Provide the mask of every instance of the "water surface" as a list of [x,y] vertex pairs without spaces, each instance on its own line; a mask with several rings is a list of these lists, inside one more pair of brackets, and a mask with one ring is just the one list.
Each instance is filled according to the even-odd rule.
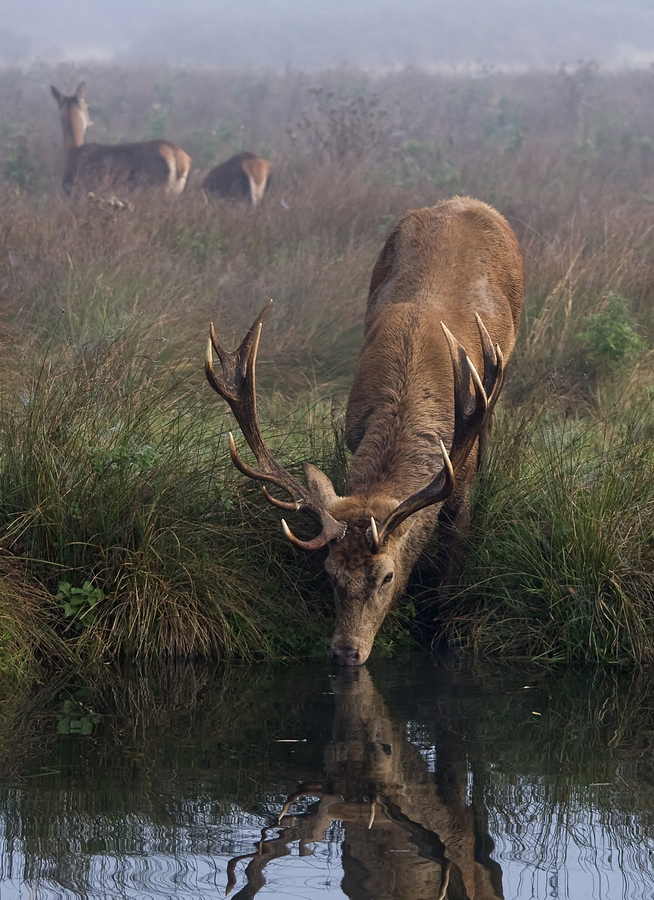
[[0,706],[0,898],[210,898],[306,898],[495,900],[499,898],[654,898],[654,693],[647,676],[601,672],[549,673],[538,670],[446,668],[427,658],[377,662],[353,673],[337,673],[324,664],[167,671],[155,677],[123,672],[102,689],[73,684],[44,688],[28,701],[7,695]]

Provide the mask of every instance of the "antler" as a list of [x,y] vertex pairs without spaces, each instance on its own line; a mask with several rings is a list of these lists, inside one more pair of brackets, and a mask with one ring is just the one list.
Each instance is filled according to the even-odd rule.
[[[491,414],[502,387],[504,373],[503,356],[498,344],[493,348],[492,341],[479,315],[475,314],[483,352],[484,366],[483,383],[463,347],[441,321],[441,326],[449,345],[454,377],[454,395],[455,417],[453,442],[449,454],[441,440],[440,444],[443,460],[443,468],[428,485],[410,496],[396,507],[382,523],[376,523],[373,517],[367,535],[373,553],[378,552],[393,531],[406,519],[415,513],[431,505],[444,501],[453,491],[457,473],[464,465],[478,436],[486,416]],[[470,392],[470,379],[473,383],[474,397]]]
[[[309,490],[277,462],[265,444],[259,428],[256,405],[255,364],[263,320],[273,301],[270,300],[255,320],[238,349],[234,351],[225,351],[218,342],[212,322],[205,357],[205,371],[207,379],[214,390],[228,402],[246,440],[258,462],[258,468],[250,468],[238,455],[232,433],[229,433],[230,455],[235,466],[247,477],[279,487],[292,496],[294,502],[290,503],[276,499],[263,487],[264,494],[272,505],[285,510],[306,511],[322,525],[322,531],[317,537],[309,541],[301,541],[293,535],[283,519],[282,526],[287,537],[295,544],[303,549],[312,550],[325,546],[330,540],[341,540],[347,527],[345,523],[335,520],[323,506],[315,502]],[[222,367],[222,380],[214,372],[212,348],[217,355]]]

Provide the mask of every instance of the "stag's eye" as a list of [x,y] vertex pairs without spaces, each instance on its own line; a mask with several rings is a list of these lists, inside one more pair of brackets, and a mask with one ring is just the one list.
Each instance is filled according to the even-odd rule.
[[385,576],[382,581],[382,585],[387,584],[391,582],[393,578],[393,572],[388,572]]

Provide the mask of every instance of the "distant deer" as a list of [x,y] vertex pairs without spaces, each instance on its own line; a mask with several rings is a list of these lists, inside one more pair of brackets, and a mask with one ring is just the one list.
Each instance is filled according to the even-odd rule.
[[[431,773],[417,746],[408,740],[405,724],[393,716],[365,668],[329,680],[335,703],[332,741],[324,748],[325,780],[302,784],[285,802],[276,825],[264,828],[256,852],[233,858],[228,865],[228,895],[236,884],[236,865],[249,858],[245,873],[246,883],[232,900],[252,900],[265,884],[265,869],[268,862],[291,854],[291,844],[299,843],[299,856],[310,856],[315,842],[325,841],[333,822],[341,823],[344,834],[342,845],[343,893],[354,900],[416,900],[444,898],[455,900],[502,900],[502,868],[490,855],[494,845],[485,828],[485,809],[473,809],[466,796],[475,773],[469,773],[461,722],[453,701],[444,695],[440,709],[439,739],[435,747],[436,771]],[[291,814],[292,807],[302,798],[316,798],[304,812]]]
[[272,165],[269,161],[249,152],[243,152],[233,157],[212,169],[205,178],[202,184],[203,190],[208,194],[214,193],[220,196],[249,200],[254,207],[260,203],[270,183],[272,169]]
[[[456,198],[402,215],[384,245],[372,273],[365,320],[365,332],[346,411],[346,443],[353,455],[343,497],[337,495],[328,477],[312,464],[304,463],[306,487],[278,464],[264,443],[257,420],[255,394],[255,359],[266,306],[253,324],[238,350],[230,353],[221,349],[212,325],[204,364],[209,383],[229,404],[259,465],[254,469],[241,461],[230,433],[230,451],[233,462],[246,476],[283,489],[291,495],[293,502],[279,500],[263,489],[268,500],[280,509],[306,511],[321,525],[321,533],[311,540],[299,540],[282,519],[284,533],[295,546],[307,550],[329,547],[325,564],[335,595],[336,625],[331,647],[335,662],[354,666],[365,662],[384,617],[403,595],[410,572],[437,523],[439,528],[440,589],[455,585],[463,562],[463,532],[469,523],[469,496],[479,457],[479,446],[488,440],[492,413],[503,385],[504,361],[514,347],[523,301],[523,264],[517,240],[506,220],[487,204],[468,198]],[[223,378],[218,378],[213,369],[212,346],[222,362]]]
[[92,123],[87,102],[84,97],[86,87],[85,82],[81,82],[72,96],[63,96],[56,87],[51,86],[52,93],[59,106],[63,132],[65,156],[65,170],[63,180],[63,190],[70,195],[76,183],[81,183],[86,189],[93,190],[104,187],[135,189],[161,187],[165,193],[174,195],[181,193],[186,185],[192,161],[189,155],[176,145],[164,140],[109,145],[93,144],[84,144],[85,131]]

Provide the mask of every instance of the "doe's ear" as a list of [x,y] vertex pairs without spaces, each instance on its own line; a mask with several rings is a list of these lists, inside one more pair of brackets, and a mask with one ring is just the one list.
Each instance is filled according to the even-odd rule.
[[83,99],[86,88],[86,81],[81,81],[76,90],[75,95],[78,100]]
[[54,86],[51,85],[51,91],[55,99],[60,106],[61,106],[63,99],[63,97],[59,90]]
[[303,464],[305,479],[308,487],[311,493],[322,506],[329,510],[339,498],[335,491],[331,480],[317,467],[305,461]]

